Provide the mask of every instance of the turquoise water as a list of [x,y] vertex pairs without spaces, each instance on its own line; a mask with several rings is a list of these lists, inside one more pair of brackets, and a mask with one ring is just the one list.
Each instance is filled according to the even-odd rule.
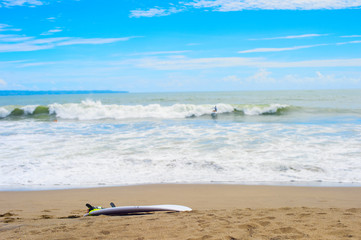
[[[209,183],[262,184],[353,185],[361,185],[361,90],[325,90],[321,91],[221,92],[157,93],[130,93],[0,96],[0,189],[41,189],[106,186],[152,183]],[[216,105],[217,113],[211,114]]]

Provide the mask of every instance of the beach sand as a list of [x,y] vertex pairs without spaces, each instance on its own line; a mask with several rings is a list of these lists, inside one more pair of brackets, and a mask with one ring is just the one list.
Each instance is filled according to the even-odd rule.
[[[277,186],[253,186],[231,185],[163,184],[165,185],[149,185],[44,191],[22,191],[0,192],[0,239],[160,239],[313,239],[361,239],[361,188],[357,187],[299,187]],[[108,207],[110,202],[114,202],[118,206],[176,204],[192,207],[193,211],[172,213],[160,212],[140,215],[83,217],[86,212],[85,204],[89,203],[96,206]]]

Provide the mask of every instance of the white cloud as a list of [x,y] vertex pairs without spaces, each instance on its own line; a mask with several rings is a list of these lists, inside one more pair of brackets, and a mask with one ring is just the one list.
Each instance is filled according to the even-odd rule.
[[361,35],[350,35],[346,36],[340,36],[343,38],[357,38],[361,37]]
[[164,9],[152,8],[148,10],[132,10],[130,16],[131,17],[146,17],[163,16],[169,15],[171,14]]
[[272,78],[271,75],[272,73],[269,71],[263,68],[261,68],[251,76],[248,77],[243,79],[243,80],[237,76],[235,75],[230,75],[223,78],[222,80],[226,82],[247,83],[245,82],[252,83],[263,84],[272,83],[276,83],[276,79]]
[[0,24],[0,31],[21,31],[21,29],[19,29],[9,28],[12,26],[5,24]]
[[182,50],[178,51],[162,51],[148,52],[136,53],[132,54],[132,56],[147,55],[163,55],[174,54],[178,54],[190,52],[189,50]]
[[336,45],[340,45],[351,44],[356,44],[361,43],[361,40],[355,40],[357,41],[352,41],[346,42],[336,43]]
[[60,63],[58,62],[29,62],[27,63],[23,63],[19,65],[15,66],[18,68],[31,67],[41,66],[48,65],[52,65]]
[[312,45],[298,46],[282,48],[259,48],[247,50],[237,52],[239,53],[250,53],[267,52],[274,52],[289,51],[301,49],[314,47],[326,45],[328,44],[318,44],[316,45]]
[[54,29],[47,31],[50,33],[54,33],[64,31],[61,29]]
[[187,58],[179,59],[163,59],[152,57],[154,58],[146,58],[127,61],[131,64],[133,64],[138,67],[159,70],[184,70],[203,69],[207,69],[217,67],[229,67],[244,66],[248,66],[257,63],[256,58],[239,58],[233,57],[226,58],[228,57],[220,58],[201,58],[191,59]]
[[40,34],[43,35],[51,35],[55,33],[62,32],[63,30],[61,28],[57,27],[57,28],[49,30],[47,32]]
[[6,31],[6,30],[9,26],[10,25],[4,24],[0,24],[0,31]]
[[247,50],[240,51],[237,53],[251,53],[270,52],[276,52],[289,51],[301,49],[316,47],[322,46],[339,45],[353,44],[357,44],[361,43],[361,40],[355,40],[357,41],[352,41],[328,44],[318,44],[312,45],[296,46],[292,47],[276,48],[258,48]]
[[16,35],[10,35],[8,34],[4,35],[0,34],[0,42],[20,42],[27,41],[33,39],[33,37],[27,37]]
[[172,4],[170,9],[157,7],[146,10],[132,10],[129,17],[144,17],[165,16],[191,8],[195,8],[215,11],[227,12],[231,11],[254,10],[325,10],[341,9],[356,8],[361,8],[361,0],[286,0],[217,0],[195,0],[187,2],[181,0],[176,7]]
[[328,9],[340,9],[360,7],[361,5],[361,0],[352,0],[354,1],[346,0],[290,0],[286,1],[274,0],[195,0],[195,1],[185,4],[197,8],[211,8],[215,11],[219,11],[226,12],[230,11],[253,10],[305,10]]
[[303,38],[318,37],[322,36],[326,36],[329,34],[304,34],[300,35],[293,35],[287,36],[275,37],[269,38],[253,39],[249,39],[252,40],[268,40],[285,39],[292,39]]
[[302,86],[302,88],[308,88],[310,87],[314,89],[315,86],[326,88],[331,88],[335,86],[339,86],[347,84],[353,85],[357,85],[361,83],[361,79],[360,74],[355,73],[351,74],[337,74],[321,73],[320,71],[316,71],[312,73],[314,74],[308,75],[288,74],[284,76],[280,76],[275,79],[275,83],[279,83],[283,85],[288,84],[292,89],[292,86],[296,88]]
[[72,39],[71,37],[57,37],[55,38],[48,38],[36,39],[34,38],[33,40],[25,42],[23,43],[32,44],[49,44],[59,42],[66,41]]
[[166,16],[171,14],[176,13],[183,11],[183,9],[178,9],[174,7],[167,9],[158,8],[156,7],[157,8],[153,8],[146,10],[132,10],[130,14],[130,17],[137,17],[135,18],[144,17],[151,17]]
[[122,41],[127,41],[135,37],[111,38],[81,38],[67,37],[49,38],[45,38],[37,39],[34,37],[26,37],[15,35],[0,35],[0,52],[15,52],[34,51],[39,50],[50,49],[59,46],[75,45],[84,44],[104,44],[117,42]]
[[124,37],[122,38],[87,38],[89,39],[81,38],[71,38],[65,41],[64,41],[57,43],[57,46],[73,45],[82,44],[101,44],[112,43],[122,41],[127,41],[134,37]]
[[208,58],[199,58],[191,59],[187,58],[179,59],[168,59],[170,58],[162,59],[154,57],[150,58],[134,59],[123,62],[123,64],[130,64],[140,68],[144,68],[156,70],[184,70],[207,69],[218,68],[241,67],[245,66],[246,67],[271,68],[298,68],[329,67],[361,67],[361,58],[349,59],[336,59],[314,60],[288,62],[268,61],[262,58],[252,58],[230,57]]
[[252,76],[247,78],[247,81],[259,83],[271,83],[275,82],[275,79],[269,76],[273,74],[265,69],[260,69]]
[[1,3],[2,5],[6,7],[19,6],[28,6],[32,7],[36,6],[43,5],[43,1],[37,0],[2,0]]
[[0,79],[0,86],[3,85],[1,86],[6,86],[8,84],[2,79]]
[[224,77],[222,80],[226,82],[240,82],[241,80],[240,78],[235,75],[231,75]]
[[356,58],[354,59],[336,59],[314,60],[310,60],[291,62],[271,62],[273,61],[265,62],[263,63],[265,67],[272,68],[301,68],[308,67],[306,68],[315,67],[361,67],[361,58]]
[[320,84],[328,84],[333,83],[347,81],[348,81],[352,80],[348,77],[337,76],[330,74],[324,74],[319,71],[317,71],[311,76],[300,76],[291,74],[284,76],[284,80],[290,83],[301,84],[311,84],[315,83]]

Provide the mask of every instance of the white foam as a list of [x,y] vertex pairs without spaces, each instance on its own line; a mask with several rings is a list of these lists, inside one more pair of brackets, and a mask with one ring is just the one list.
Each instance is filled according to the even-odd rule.
[[[232,113],[236,109],[243,112],[246,115],[251,115],[273,114],[282,109],[289,107],[289,105],[276,104],[262,105],[236,105],[219,103],[215,105],[205,104],[177,104],[166,106],[158,104],[140,105],[130,105],[108,104],[104,104],[100,101],[96,101],[88,99],[82,101],[79,103],[71,103],[61,104],[55,103],[48,105],[49,110],[49,114],[54,114],[59,118],[65,119],[88,120],[113,119],[145,119],[149,118],[164,119],[170,119],[194,117],[198,117],[211,114],[216,105],[218,114],[227,113]],[[31,115],[39,105],[27,105],[19,108],[24,110],[24,115]],[[15,108],[15,106],[8,106],[8,109],[3,107],[0,108],[0,117],[4,118],[10,114]]]
[[253,182],[298,182],[361,183],[361,168],[359,142],[361,127],[352,125],[323,126],[319,125],[305,125],[225,123],[193,124],[188,120],[186,125],[176,121],[125,123],[97,123],[62,121],[56,123],[29,121],[25,122],[9,121],[0,125],[1,140],[0,151],[1,166],[0,171],[0,187],[6,185],[15,188],[42,188],[139,184],[146,183],[166,183],[189,182],[207,183],[214,182],[236,183]]
[[[56,114],[57,117],[65,119],[91,120],[108,119],[142,119],[149,118],[170,119],[192,117],[197,117],[208,114],[211,114],[213,109],[213,105],[176,104],[169,106],[162,106],[158,104],[142,105],[121,105],[113,104],[109,105],[103,104],[99,101],[86,100],[81,102],[80,104],[75,103],[63,104],[53,104],[49,105],[49,110],[50,114]],[[219,113],[231,112],[235,109],[231,105],[225,104],[218,104],[217,107]]]
[[0,107],[0,118],[4,118],[8,116],[10,113],[11,112],[3,107]]
[[30,115],[33,114],[33,113],[38,105],[28,105],[20,108],[23,110],[24,110],[24,114],[26,115]]
[[262,106],[246,105],[243,109],[244,114],[247,115],[256,115],[269,114],[276,113],[279,109],[283,109],[287,107],[289,107],[289,105],[275,104],[269,104],[271,105]]

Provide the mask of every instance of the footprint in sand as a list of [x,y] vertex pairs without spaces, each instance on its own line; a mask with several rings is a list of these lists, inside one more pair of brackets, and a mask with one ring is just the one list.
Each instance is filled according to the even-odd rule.
[[43,219],[50,219],[55,218],[53,216],[49,215],[41,215],[40,218]]

